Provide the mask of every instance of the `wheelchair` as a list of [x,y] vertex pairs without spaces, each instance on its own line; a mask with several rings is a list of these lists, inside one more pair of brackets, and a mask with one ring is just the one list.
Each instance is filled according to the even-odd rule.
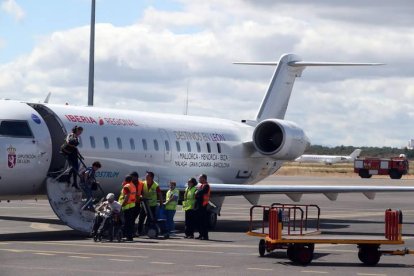
[[123,230],[122,232],[123,220],[122,213],[116,213],[110,214],[108,217],[107,215],[98,213],[97,216],[101,216],[103,217],[101,223],[104,223],[104,226],[103,226],[101,231],[96,233],[93,237],[94,242],[102,241],[103,238],[107,238],[112,243],[115,239],[117,242],[121,242],[123,237]]

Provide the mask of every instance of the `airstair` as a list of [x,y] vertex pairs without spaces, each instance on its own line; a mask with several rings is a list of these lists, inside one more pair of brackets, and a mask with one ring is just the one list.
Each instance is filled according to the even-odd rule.
[[[72,186],[71,181],[67,182],[69,169],[68,170],[66,165],[66,169],[59,174],[51,174],[46,181],[47,195],[51,206],[56,215],[67,225],[73,229],[86,233],[90,233],[92,229],[95,212],[82,208],[87,205],[85,194],[81,191]],[[104,195],[101,189],[97,192],[100,196],[94,194],[94,198],[100,198]]]

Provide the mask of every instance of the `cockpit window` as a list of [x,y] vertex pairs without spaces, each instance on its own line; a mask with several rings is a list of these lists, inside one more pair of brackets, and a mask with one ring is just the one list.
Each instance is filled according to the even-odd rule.
[[33,134],[29,126],[27,121],[12,121],[8,120],[6,121],[2,121],[0,124],[0,135],[3,136],[7,136],[21,138],[33,138]]

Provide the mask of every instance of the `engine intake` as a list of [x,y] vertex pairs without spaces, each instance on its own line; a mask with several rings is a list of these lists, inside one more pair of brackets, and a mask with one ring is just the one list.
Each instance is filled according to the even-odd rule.
[[302,129],[300,128],[293,122],[276,119],[269,119],[263,121],[257,125],[253,133],[253,143],[257,151],[264,155],[270,156],[270,157],[282,160],[292,160],[302,155],[310,143],[308,138]]

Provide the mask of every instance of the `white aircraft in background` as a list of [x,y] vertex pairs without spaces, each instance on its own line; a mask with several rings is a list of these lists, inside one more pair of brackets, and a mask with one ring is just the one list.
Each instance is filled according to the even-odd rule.
[[313,155],[305,154],[295,159],[296,162],[305,163],[324,163],[328,165],[331,165],[335,163],[348,163],[352,162],[360,155],[361,151],[361,149],[355,149],[351,154],[347,156],[329,155]]
[[211,209],[211,221],[215,222],[226,196],[243,195],[251,204],[257,204],[260,194],[285,194],[294,201],[299,201],[303,193],[322,193],[334,201],[339,193],[360,192],[372,200],[376,192],[389,192],[414,191],[414,187],[388,186],[293,186],[251,185],[275,173],[285,161],[291,161],[302,155],[309,145],[309,140],[302,129],[294,123],[284,119],[295,78],[300,76],[306,66],[375,65],[373,64],[316,62],[304,62],[294,54],[284,54],[278,62],[254,63],[249,64],[277,65],[255,120],[238,122],[208,117],[198,117],[100,108],[0,100],[0,200],[29,199],[47,196],[53,210],[62,221],[74,229],[89,233],[94,213],[82,210],[83,195],[69,185],[57,181],[56,176],[66,168],[66,159],[58,152],[66,134],[76,125],[83,126],[82,142],[79,148],[88,165],[99,159],[103,166],[96,176],[105,192],[119,192],[123,177],[132,171],[137,171],[143,177],[147,169],[154,172],[161,187],[166,191],[169,180],[176,180],[178,189],[183,190],[188,177],[206,173],[212,189],[211,201],[215,207]]

